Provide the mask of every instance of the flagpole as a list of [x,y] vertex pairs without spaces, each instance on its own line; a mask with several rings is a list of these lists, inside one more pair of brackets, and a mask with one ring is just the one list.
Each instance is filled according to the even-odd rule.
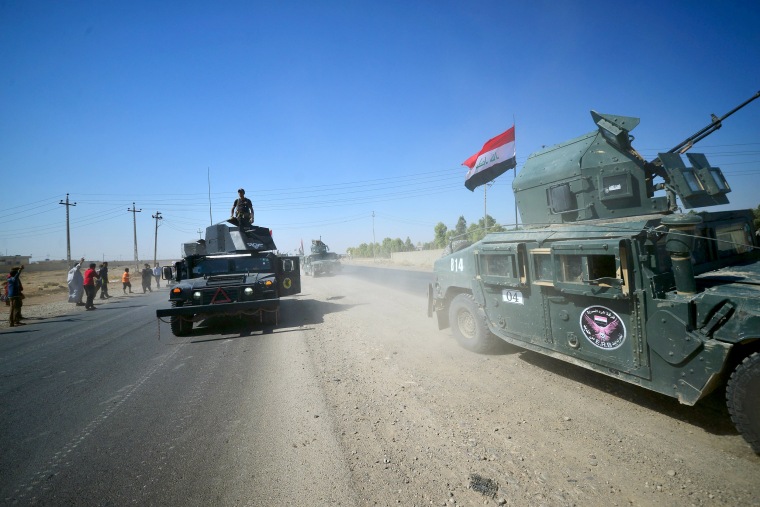
[[[514,192],[514,182],[516,178],[517,163],[516,162],[516,135],[515,137],[515,162],[513,182],[513,195],[515,210],[515,230],[519,229],[518,228],[518,210],[516,196]],[[513,115],[513,128],[516,127],[516,122],[514,112]]]
[[484,233],[488,234],[487,233],[488,224],[487,223],[487,183],[483,185],[484,191]]

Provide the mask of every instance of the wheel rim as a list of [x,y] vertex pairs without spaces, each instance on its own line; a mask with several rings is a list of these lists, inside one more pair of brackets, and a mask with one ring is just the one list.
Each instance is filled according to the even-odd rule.
[[457,324],[461,334],[465,339],[471,340],[475,338],[476,325],[474,317],[469,311],[465,310],[461,310],[457,315]]

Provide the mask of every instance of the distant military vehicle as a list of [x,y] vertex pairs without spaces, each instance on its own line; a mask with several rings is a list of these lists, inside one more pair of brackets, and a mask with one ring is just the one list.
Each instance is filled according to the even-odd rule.
[[247,317],[265,325],[277,325],[281,297],[301,293],[299,257],[279,256],[274,253],[276,249],[270,230],[263,227],[251,226],[244,230],[221,223],[206,228],[205,240],[183,244],[183,260],[163,268],[163,278],[175,282],[168,293],[172,308],[156,310],[157,317],[169,317],[172,333],[177,336],[190,334],[194,322],[218,315]]
[[316,276],[336,273],[340,271],[342,267],[339,255],[329,251],[329,247],[320,239],[316,240],[312,240],[311,246],[310,255],[305,255],[303,259],[303,265],[304,271],[307,276]]
[[451,327],[455,338],[467,349],[487,353],[503,342],[538,352],[677,398],[681,403],[692,405],[719,386],[725,385],[727,405],[734,424],[756,452],[760,453],[760,252],[751,210],[678,213],[676,195],[686,209],[726,204],[730,187],[719,167],[712,167],[703,154],[686,154],[690,167],[680,157],[694,143],[721,127],[721,121],[759,96],[760,92],[667,152],[648,163],[631,145],[631,131],[640,123],[638,118],[590,112],[598,130],[532,154],[512,184],[525,229],[491,234],[474,244],[452,245],[451,252],[435,262],[435,282],[429,286],[428,315],[436,314],[439,328]]

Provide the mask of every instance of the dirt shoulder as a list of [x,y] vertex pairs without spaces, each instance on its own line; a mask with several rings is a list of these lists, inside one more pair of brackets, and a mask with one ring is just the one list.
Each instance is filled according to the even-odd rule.
[[505,347],[501,354],[477,355],[460,348],[448,331],[438,331],[433,319],[425,317],[425,298],[340,275],[305,281],[302,307],[316,309],[324,322],[310,330],[308,345],[332,411],[332,418],[363,505],[513,505],[517,506],[710,505],[760,505],[760,460],[733,428],[721,400],[708,399],[693,407],[585,369],[516,348]]

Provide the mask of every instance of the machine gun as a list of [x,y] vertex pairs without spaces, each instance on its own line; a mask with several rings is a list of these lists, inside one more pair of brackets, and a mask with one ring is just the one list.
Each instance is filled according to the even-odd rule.
[[662,178],[666,181],[655,186],[655,190],[666,190],[670,212],[677,209],[675,197],[677,194],[687,208],[700,207],[727,203],[726,193],[730,192],[730,188],[721,171],[710,166],[705,156],[700,154],[686,156],[694,167],[690,168],[685,167],[680,157],[693,147],[693,145],[722,127],[722,121],[755,100],[760,96],[760,91],[721,117],[711,114],[712,122],[666,152],[658,154],[657,158],[646,165],[651,174]]
[[727,118],[753,101],[759,97],[760,97],[760,91],[759,91],[747,100],[730,111],[720,118],[716,117],[715,114],[711,114],[711,123],[666,152],[667,153],[677,153],[682,154],[689,150],[693,145],[711,134],[715,131],[721,128],[723,120]]

